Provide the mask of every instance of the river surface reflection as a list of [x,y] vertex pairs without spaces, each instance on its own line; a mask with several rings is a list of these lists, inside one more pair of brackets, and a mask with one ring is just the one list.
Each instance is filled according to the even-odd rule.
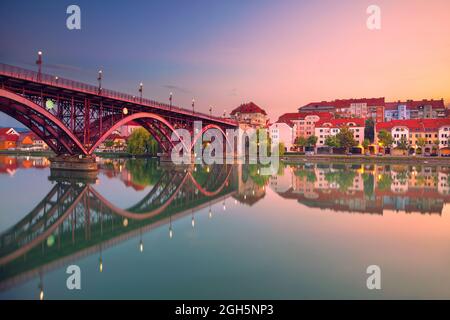
[[[408,165],[397,164],[383,165],[301,163],[283,165],[271,176],[263,176],[257,165],[172,166],[150,159],[100,159],[100,173],[93,177],[68,177],[50,172],[47,158],[0,156],[0,299],[91,299],[95,298],[156,299],[225,299],[382,298],[450,298],[450,166]],[[379,265],[382,273],[382,290],[368,290],[366,286],[366,268],[370,265]],[[81,290],[68,290],[66,286],[66,267],[74,264],[81,268]]]

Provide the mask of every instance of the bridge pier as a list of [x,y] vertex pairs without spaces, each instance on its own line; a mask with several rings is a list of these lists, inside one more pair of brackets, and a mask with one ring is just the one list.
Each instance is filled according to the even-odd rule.
[[98,168],[95,156],[89,156],[85,157],[81,156],[75,156],[61,155],[54,157],[50,158],[50,169],[53,170],[74,171],[83,172],[97,172]]

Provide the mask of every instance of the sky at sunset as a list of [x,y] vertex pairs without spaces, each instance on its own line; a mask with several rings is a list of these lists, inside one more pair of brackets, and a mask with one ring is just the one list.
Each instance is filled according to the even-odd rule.
[[[253,101],[265,109],[273,121],[284,112],[293,112],[299,107],[309,102],[339,98],[384,97],[388,100],[445,98],[447,106],[450,101],[450,0],[415,1],[398,0],[290,1],[247,0],[207,1],[75,1],[1,1],[0,6],[0,62],[36,69],[35,62],[38,49],[44,52],[44,72],[95,84],[98,68],[102,69],[104,74],[103,87],[136,95],[139,82],[144,82],[144,96],[166,102],[172,90],[175,104],[189,108],[191,99],[195,96],[197,109],[206,112],[211,105],[215,114],[231,110],[242,102]],[[81,7],[81,30],[67,30],[66,25],[66,7],[75,3]],[[367,7],[376,3],[381,9],[381,30],[370,30],[366,27]],[[13,121],[0,115],[0,126],[13,125]]]

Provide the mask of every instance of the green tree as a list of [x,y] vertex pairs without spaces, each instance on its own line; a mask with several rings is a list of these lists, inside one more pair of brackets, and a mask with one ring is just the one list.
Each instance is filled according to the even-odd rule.
[[391,133],[385,130],[381,130],[378,134],[378,140],[384,148],[385,147],[389,147],[392,145],[394,141]]
[[368,139],[371,144],[372,142],[373,144],[375,135],[374,128],[374,120],[371,118],[370,118],[365,121],[364,136]]
[[369,147],[371,143],[372,142],[368,139],[364,139],[362,145],[364,149],[365,152]]
[[317,143],[318,137],[314,135],[312,135],[307,138],[307,146],[310,147],[315,147],[315,146]]
[[399,140],[397,144],[397,148],[401,150],[407,150],[409,146],[408,139],[407,141],[406,137],[402,136],[400,140]]
[[128,138],[127,143],[127,150],[130,154],[137,155],[156,155],[157,151],[157,143],[155,139],[143,128],[136,128]]
[[354,138],[353,133],[347,126],[343,126],[340,130],[338,134],[336,134],[336,138],[337,138],[341,147],[346,148],[347,153],[348,152],[350,148],[355,146],[358,144],[357,143]]
[[421,154],[423,150],[423,148],[426,144],[427,142],[425,138],[421,137],[418,137],[416,141],[416,145],[418,148],[416,149],[416,153]]
[[306,138],[302,136],[297,136],[299,137],[296,137],[295,141],[295,145],[301,147],[305,147],[307,144],[307,140]]
[[336,135],[331,135],[333,136],[328,136],[325,140],[325,145],[329,146],[330,147],[340,147],[340,142]]
[[114,145],[114,141],[112,140],[106,140],[104,144],[106,148],[111,149]]
[[280,142],[279,145],[279,156],[283,156],[285,153],[285,146],[284,142]]
[[437,153],[439,149],[440,140],[439,139],[435,139],[434,141],[433,139],[433,146],[432,146],[434,154],[435,153]]

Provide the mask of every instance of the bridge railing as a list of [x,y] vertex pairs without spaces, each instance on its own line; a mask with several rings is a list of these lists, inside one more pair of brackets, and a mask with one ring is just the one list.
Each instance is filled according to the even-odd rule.
[[[103,89],[99,90],[99,87],[88,84],[43,73],[39,74],[38,72],[11,65],[0,63],[0,74],[18,79],[25,80],[67,89],[118,100],[122,101],[150,107],[157,108],[168,111],[173,111],[188,115],[192,115],[193,111],[183,108],[156,101],[150,99],[142,98],[132,95],[107,89]],[[232,125],[236,125],[235,120],[227,119],[221,117],[211,116],[205,113],[199,112],[194,112],[194,115],[207,119]]]

